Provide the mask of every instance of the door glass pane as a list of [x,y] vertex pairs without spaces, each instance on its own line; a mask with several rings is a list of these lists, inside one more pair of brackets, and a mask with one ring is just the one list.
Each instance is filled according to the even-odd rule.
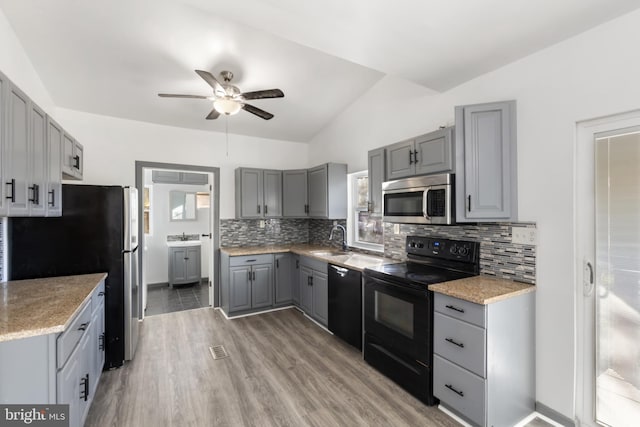
[[375,320],[380,323],[412,339],[414,334],[413,327],[414,323],[413,318],[413,304],[403,300],[375,290]]
[[640,420],[640,132],[596,139],[596,359],[596,420],[601,424],[613,426],[627,426],[631,422]]

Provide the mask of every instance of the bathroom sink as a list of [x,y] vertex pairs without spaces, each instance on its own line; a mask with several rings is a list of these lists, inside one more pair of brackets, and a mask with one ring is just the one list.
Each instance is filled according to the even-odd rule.
[[179,240],[181,241],[167,241],[167,246],[172,247],[179,247],[196,246],[200,246],[202,241],[198,240],[189,240],[183,241]]

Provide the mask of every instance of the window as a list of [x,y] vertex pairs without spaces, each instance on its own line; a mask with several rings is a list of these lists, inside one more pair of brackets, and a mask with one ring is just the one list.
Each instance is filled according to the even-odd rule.
[[378,214],[373,214],[368,211],[369,202],[368,189],[368,175],[367,171],[354,173],[349,175],[348,179],[349,183],[349,193],[348,230],[348,241],[349,245],[365,249],[383,252],[383,228],[382,215]]

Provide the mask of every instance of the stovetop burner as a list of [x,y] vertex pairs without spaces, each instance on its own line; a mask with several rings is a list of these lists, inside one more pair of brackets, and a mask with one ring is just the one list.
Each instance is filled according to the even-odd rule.
[[413,262],[404,262],[400,263],[383,265],[367,269],[367,273],[374,276],[385,279],[393,278],[402,282],[408,282],[416,286],[426,287],[430,284],[459,279],[476,275],[472,273],[458,271],[429,265],[425,265]]

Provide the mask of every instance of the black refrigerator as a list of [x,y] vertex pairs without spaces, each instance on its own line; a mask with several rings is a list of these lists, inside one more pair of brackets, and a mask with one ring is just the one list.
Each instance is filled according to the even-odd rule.
[[124,361],[132,359],[137,345],[139,303],[138,298],[137,237],[138,233],[137,214],[137,192],[135,188],[114,186],[66,185],[62,185],[62,216],[46,218],[10,218],[8,224],[8,263],[10,280],[60,276],[107,272],[108,276],[105,283],[105,369],[121,367]]

